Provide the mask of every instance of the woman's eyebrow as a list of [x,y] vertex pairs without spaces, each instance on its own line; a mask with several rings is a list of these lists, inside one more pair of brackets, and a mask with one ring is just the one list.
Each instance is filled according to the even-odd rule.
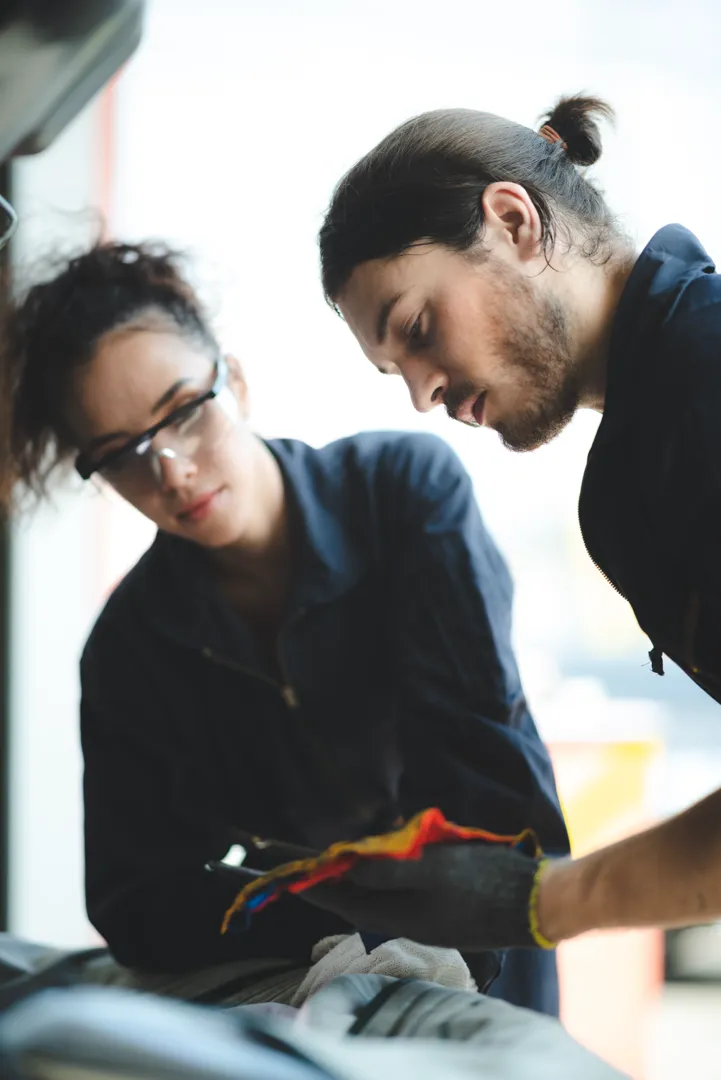
[[156,413],[161,410],[164,406],[170,402],[180,389],[193,381],[190,377],[186,377],[178,380],[166,391],[151,409],[151,413]]
[[[155,414],[171,401],[180,389],[194,381],[191,377],[186,377],[178,380],[166,391],[152,408],[150,413]],[[97,449],[106,444],[120,438],[127,438],[131,435],[128,431],[123,430],[109,433],[96,437],[87,444],[85,453]]]

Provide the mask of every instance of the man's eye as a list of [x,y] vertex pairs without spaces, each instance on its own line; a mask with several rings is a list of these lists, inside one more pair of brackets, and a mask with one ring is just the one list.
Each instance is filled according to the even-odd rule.
[[409,351],[413,351],[425,349],[429,344],[429,327],[423,313],[420,313],[406,331],[406,343]]
[[409,329],[407,335],[408,341],[416,341],[420,339],[422,335],[421,330],[421,316],[418,316]]

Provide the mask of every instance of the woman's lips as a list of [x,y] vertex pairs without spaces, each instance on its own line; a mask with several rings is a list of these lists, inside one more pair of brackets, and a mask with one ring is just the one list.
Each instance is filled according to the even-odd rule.
[[185,523],[189,522],[196,523],[206,518],[212,511],[217,497],[220,493],[220,489],[202,496],[187,506],[176,515],[179,521]]

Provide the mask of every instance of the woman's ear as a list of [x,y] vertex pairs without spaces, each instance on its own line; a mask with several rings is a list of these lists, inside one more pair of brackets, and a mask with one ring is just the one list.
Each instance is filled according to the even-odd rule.
[[226,354],[225,358],[228,368],[229,376],[228,383],[234,394],[238,402],[241,416],[244,420],[248,419],[250,411],[250,400],[248,386],[239,360],[233,354]]

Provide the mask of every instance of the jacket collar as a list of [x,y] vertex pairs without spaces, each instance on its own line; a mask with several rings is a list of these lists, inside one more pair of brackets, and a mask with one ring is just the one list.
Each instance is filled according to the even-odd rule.
[[[288,498],[296,515],[300,540],[289,614],[333,600],[349,590],[360,580],[370,563],[369,546],[359,543],[359,529],[354,529],[353,496],[340,454],[333,447],[320,451],[296,440],[273,440],[265,442],[281,468]],[[249,633],[221,594],[204,551],[195,544],[161,532],[132,574],[138,587],[133,589],[138,615],[166,636],[189,646],[246,652],[249,645]]]
[[272,440],[265,443],[275,457],[282,471],[288,497],[297,514],[301,543],[296,602],[301,607],[326,602],[347,591],[355,585],[369,564],[368,547],[362,544],[356,520],[357,505],[339,443],[320,451],[296,440]]
[[623,291],[615,317],[612,330],[603,418],[593,447],[613,436],[618,429],[637,416],[638,393],[652,376],[653,365],[658,355],[654,337],[658,330],[671,319],[688,284],[701,274],[715,272],[714,263],[694,235],[682,226],[674,224],[665,227],[656,233],[638,258]]

